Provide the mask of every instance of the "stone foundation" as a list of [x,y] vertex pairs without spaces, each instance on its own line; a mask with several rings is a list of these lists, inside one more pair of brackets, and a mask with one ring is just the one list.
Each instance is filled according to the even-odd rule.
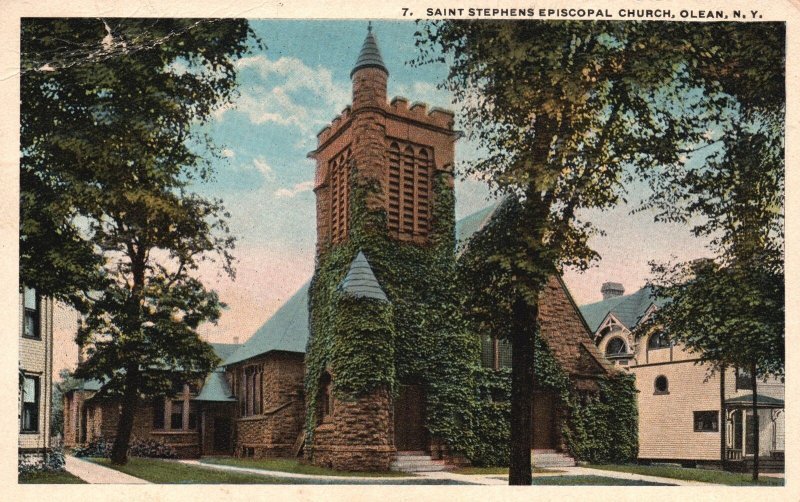
[[355,471],[387,471],[396,454],[391,399],[388,390],[382,388],[351,401],[334,400],[333,414],[315,429],[313,444],[306,448],[306,458],[313,464],[340,470]]

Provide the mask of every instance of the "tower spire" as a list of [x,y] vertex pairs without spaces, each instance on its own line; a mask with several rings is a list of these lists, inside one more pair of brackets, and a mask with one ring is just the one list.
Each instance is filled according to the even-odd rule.
[[388,75],[388,70],[385,65],[378,47],[376,38],[372,31],[372,25],[370,20],[368,23],[368,32],[355,65],[350,75],[352,79],[355,72],[363,68],[377,68],[382,70]]

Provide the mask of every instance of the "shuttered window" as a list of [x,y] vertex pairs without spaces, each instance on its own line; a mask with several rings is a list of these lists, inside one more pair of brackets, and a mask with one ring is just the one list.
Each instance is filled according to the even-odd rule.
[[329,163],[331,197],[330,201],[331,229],[331,238],[334,243],[343,241],[348,236],[349,222],[349,180],[352,163],[352,153],[350,148],[346,148],[344,151],[332,159]]
[[388,169],[387,192],[388,205],[387,210],[389,232],[397,238],[409,238],[415,236],[428,236],[431,222],[430,205],[431,178],[432,164],[429,149],[393,140],[388,147]]

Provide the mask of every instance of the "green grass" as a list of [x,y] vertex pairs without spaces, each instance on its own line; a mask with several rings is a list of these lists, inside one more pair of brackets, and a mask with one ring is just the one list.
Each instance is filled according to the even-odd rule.
[[[735,486],[754,485],[750,474],[729,472],[725,471],[665,466],[651,466],[627,464],[623,465],[611,464],[613,465],[591,465],[586,467],[604,470],[670,478],[689,481],[697,481]],[[761,476],[758,485],[771,486],[784,486],[784,478],[774,478]]]
[[225,471],[208,468],[191,466],[173,461],[139,458],[130,458],[128,463],[123,466],[113,465],[107,458],[86,458],[96,463],[153,483],[164,484],[284,484],[290,482],[286,480],[263,475]]
[[532,485],[566,485],[570,486],[581,485],[606,486],[666,486],[669,484],[651,482],[636,480],[622,479],[602,476],[588,475],[567,475],[563,476],[555,476],[537,477],[533,479]]
[[[494,475],[499,474],[504,475],[508,475],[508,467],[463,467],[451,471],[456,474],[471,475]],[[534,467],[533,470],[534,473],[560,473],[565,471],[558,470]]]
[[376,472],[360,472],[340,471],[312,465],[302,463],[294,459],[275,458],[261,459],[242,459],[226,457],[203,457],[200,462],[204,463],[265,470],[314,475],[350,477],[408,477],[414,475],[408,473],[388,471]]
[[45,472],[39,472],[20,474],[18,477],[18,483],[23,484],[85,484],[85,481],[65,471],[47,471]]

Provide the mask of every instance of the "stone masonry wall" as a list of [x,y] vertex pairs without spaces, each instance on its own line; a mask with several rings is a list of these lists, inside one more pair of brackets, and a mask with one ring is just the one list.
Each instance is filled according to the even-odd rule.
[[382,471],[388,469],[395,456],[394,435],[391,397],[387,389],[377,389],[367,395],[352,401],[334,400],[332,418],[317,427],[314,434],[313,454],[310,459],[314,464],[339,470],[358,471]]
[[304,418],[303,380],[304,370],[302,354],[272,353],[260,360],[264,365],[262,381],[263,389],[263,413],[259,415],[241,417],[236,420],[235,452],[237,456],[252,456],[257,458],[283,456],[292,456],[292,448],[303,428]]

